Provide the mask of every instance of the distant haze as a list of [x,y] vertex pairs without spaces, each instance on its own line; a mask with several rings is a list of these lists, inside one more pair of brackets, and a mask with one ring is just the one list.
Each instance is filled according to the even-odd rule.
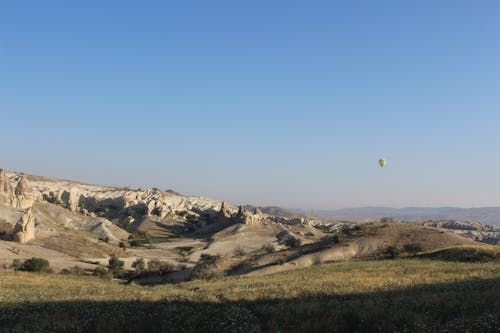
[[[154,187],[244,204],[330,210],[345,207],[376,206],[471,207],[500,206],[500,42],[500,1],[423,1],[288,2],[284,1],[175,1],[128,2],[116,1],[5,1],[0,4],[0,168],[97,184],[147,188]],[[388,161],[382,170],[377,162],[381,156]]]
[[377,220],[386,217],[402,221],[414,222],[432,220],[456,220],[480,222],[484,224],[492,225],[496,227],[500,227],[500,207],[492,207],[472,208],[468,209],[453,207],[441,207],[437,208],[425,207],[409,207],[396,209],[387,207],[361,207],[357,208],[349,208],[334,210],[319,210],[312,212],[317,215],[324,217],[330,217],[342,220],[358,221]]

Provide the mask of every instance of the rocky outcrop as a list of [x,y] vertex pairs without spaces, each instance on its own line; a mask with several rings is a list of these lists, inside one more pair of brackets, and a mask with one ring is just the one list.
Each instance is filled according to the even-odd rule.
[[427,226],[446,229],[459,230],[484,231],[491,231],[494,229],[492,226],[481,224],[483,223],[469,221],[449,220],[445,220],[443,221],[429,221],[421,223],[422,225]]
[[233,218],[233,219],[236,223],[249,224],[261,223],[264,219],[264,216],[256,211],[257,213],[258,214],[253,214],[247,210],[243,206],[239,206],[239,210]]
[[0,169],[0,203],[2,203],[13,206],[15,202],[15,197],[13,188],[8,177],[3,169]]
[[74,212],[78,212],[79,210],[79,204],[81,195],[79,194],[77,190],[73,188],[69,188],[69,190],[66,190],[61,193],[60,200],[65,204],[67,208]]
[[234,223],[232,216],[232,214],[230,210],[225,202],[223,202],[222,201],[220,210],[219,210],[214,218],[210,218],[210,220],[214,222],[222,225],[226,225]]
[[169,215],[173,215],[173,209],[167,203],[165,199],[168,194],[158,189],[149,189],[145,191],[130,191],[123,196],[124,207],[127,207],[129,214],[135,217],[143,215],[153,216],[157,216],[163,219]]
[[230,219],[231,217],[231,213],[229,209],[227,207],[225,202],[222,202],[220,212],[219,210],[218,217],[221,218],[226,219]]
[[31,207],[37,199],[37,195],[31,186],[29,182],[25,176],[22,176],[17,184],[15,190],[16,204],[16,208],[25,209]]
[[21,243],[25,243],[35,239],[35,218],[30,207],[21,217],[17,223],[14,229],[13,236],[13,240]]
[[483,224],[478,222],[469,221],[447,220],[443,221],[430,221],[419,223],[424,226],[437,228],[446,229],[462,236],[466,238],[471,239],[475,241],[489,244],[494,245],[500,245],[500,230],[492,227],[492,226]]
[[237,208],[227,203],[200,197],[185,196],[155,188],[146,190],[100,186],[85,184],[63,180],[53,180],[42,177],[28,176],[21,174],[10,174],[10,180],[20,179],[14,191],[13,191],[6,173],[0,173],[0,193],[4,192],[1,199],[15,208],[24,209],[31,207],[33,203],[43,198],[44,201],[60,206],[80,215],[105,218],[122,227],[126,226],[145,217],[153,217],[159,221],[171,223],[172,221],[187,222],[199,221],[200,228],[205,224],[219,223],[223,226],[237,223],[246,224],[269,223],[298,224],[304,224],[304,219],[296,219],[288,217],[278,217],[268,213],[263,214],[262,209],[254,206]]

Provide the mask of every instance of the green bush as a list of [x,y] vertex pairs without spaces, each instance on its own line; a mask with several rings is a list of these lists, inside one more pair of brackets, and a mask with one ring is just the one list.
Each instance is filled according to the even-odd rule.
[[400,251],[399,249],[393,246],[388,246],[384,251],[384,257],[387,258],[393,259],[399,255]]
[[284,244],[289,247],[299,247],[301,245],[301,241],[300,240],[290,236],[284,240]]
[[404,245],[404,250],[409,253],[408,254],[412,256],[416,256],[418,252],[421,252],[422,250],[421,246],[418,244],[406,244],[408,245]]
[[104,279],[111,279],[113,276],[112,272],[108,270],[103,266],[99,265],[94,270],[93,275]]
[[153,259],[148,262],[148,271],[153,272],[158,272],[160,275],[165,274],[176,271],[177,270],[176,266],[170,263],[158,260],[159,259]]
[[75,265],[75,266],[70,268],[64,269],[63,268],[60,272],[61,275],[81,275],[85,274],[85,270],[79,266]]
[[129,240],[129,243],[131,247],[137,247],[142,246],[146,244],[152,244],[151,240],[148,238],[144,238],[146,239],[133,239]]
[[21,260],[19,259],[14,259],[12,262],[12,268],[15,270],[19,270],[21,268],[22,264]]
[[108,266],[109,270],[113,273],[114,276],[116,276],[120,275],[123,271],[124,261],[120,260],[117,256],[113,254],[110,258],[108,262]]
[[132,263],[132,267],[135,268],[136,271],[140,272],[144,270],[145,268],[145,262],[143,258],[138,258]]
[[217,269],[217,262],[221,257],[218,255],[202,254],[199,261],[193,269],[191,276],[192,279],[212,279],[220,277],[224,274]]
[[27,260],[23,262],[23,263],[19,269],[22,271],[37,272],[44,272],[49,273],[53,271],[50,268],[49,262],[47,260],[40,258],[33,257],[33,258]]

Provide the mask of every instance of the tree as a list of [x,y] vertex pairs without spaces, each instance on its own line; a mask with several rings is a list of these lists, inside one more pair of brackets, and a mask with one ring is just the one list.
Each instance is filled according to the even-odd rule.
[[120,260],[117,256],[113,254],[110,258],[108,262],[108,266],[109,270],[113,272],[114,274],[118,274],[123,268],[124,264],[124,261]]
[[21,271],[38,272],[53,272],[50,268],[49,262],[47,260],[40,258],[33,257],[33,258],[27,260],[21,265],[20,269]]

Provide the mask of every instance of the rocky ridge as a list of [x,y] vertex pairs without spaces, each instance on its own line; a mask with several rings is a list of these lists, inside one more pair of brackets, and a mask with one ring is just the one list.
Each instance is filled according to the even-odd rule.
[[445,220],[441,221],[430,221],[419,223],[424,226],[445,229],[449,230],[466,238],[471,239],[475,241],[489,244],[494,245],[500,245],[500,230],[493,227],[493,226],[471,221]]
[[[181,195],[172,191],[165,191],[155,188],[145,190],[92,185],[64,180],[58,180],[42,177],[24,175],[2,172],[0,176],[2,188],[2,200],[15,208],[26,209],[32,206],[34,202],[46,202],[57,205],[80,215],[108,220],[125,229],[148,216],[158,223],[192,223],[192,228],[201,229],[213,224],[228,225],[240,223],[245,224],[259,224],[269,222],[288,224],[308,224],[307,220],[303,218],[274,216],[263,213],[258,207],[250,211],[243,206],[237,207],[224,202],[201,197]],[[107,228],[95,228],[101,231]],[[14,185],[16,190],[11,191]]]
[[[15,175],[14,177],[10,177],[3,169],[0,169],[0,203],[6,204],[15,208],[22,209],[26,209],[30,207],[37,201],[41,199],[41,195],[34,190],[25,176],[21,175],[22,176]],[[15,183],[15,191],[13,184],[11,183]]]

